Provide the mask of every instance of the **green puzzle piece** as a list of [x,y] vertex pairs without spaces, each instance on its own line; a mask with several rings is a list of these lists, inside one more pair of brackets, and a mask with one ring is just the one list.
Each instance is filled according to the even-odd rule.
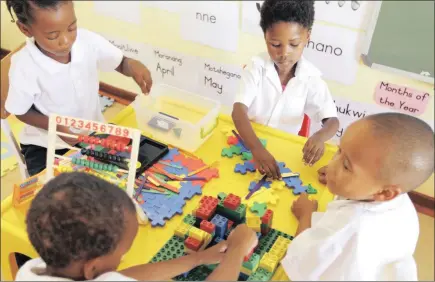
[[263,203],[253,202],[255,203],[251,206],[250,210],[254,213],[261,217],[263,216],[267,209],[267,205],[264,203]]
[[253,159],[252,153],[250,152],[243,152],[242,155],[242,160],[244,160],[248,161]]
[[230,147],[230,151],[231,150],[233,154],[240,155],[241,153],[241,148],[238,146],[233,145],[233,146]]
[[306,191],[307,194],[317,194],[317,190],[313,187],[312,186],[311,184],[308,184],[308,187]]
[[267,143],[267,140],[265,139],[259,139],[261,143],[263,146],[264,147],[266,147]]

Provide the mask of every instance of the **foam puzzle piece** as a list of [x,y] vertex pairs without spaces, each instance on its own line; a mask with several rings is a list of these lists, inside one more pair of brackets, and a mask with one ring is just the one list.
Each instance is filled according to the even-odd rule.
[[191,182],[184,182],[181,184],[180,193],[180,197],[182,197],[184,199],[190,199],[195,195],[201,195],[202,193],[201,187],[199,185],[195,185]]
[[190,172],[189,171],[186,167],[182,166],[181,162],[172,162],[172,164],[183,167],[181,168],[182,169],[169,166],[164,166],[164,170],[168,172],[169,173],[180,176],[181,175],[183,175],[188,176],[186,175]]
[[265,203],[261,203],[255,202],[254,203],[250,208],[251,212],[252,212],[258,216],[261,217],[263,216],[267,209],[267,205]]
[[242,165],[243,164],[236,164],[236,168],[235,166],[234,172],[243,174],[243,175],[247,173],[247,171],[254,172],[256,171],[256,169],[253,162],[247,161]]
[[317,190],[310,184],[308,184],[308,187],[306,191],[307,194],[317,194]]
[[299,187],[295,187],[293,190],[293,194],[296,195],[301,195],[299,194],[303,193],[307,192],[307,188],[309,187],[306,186],[297,186]]
[[235,145],[239,143],[238,139],[236,138],[238,137],[233,136],[229,136],[227,139],[227,144],[230,145]]
[[246,204],[249,208],[250,207],[255,203],[253,202],[263,202],[267,204],[268,205],[275,205],[279,200],[278,196],[274,194],[273,190],[271,189],[261,188],[260,190],[256,192],[247,200],[244,199],[244,197],[242,202]]
[[201,159],[199,159],[189,158],[182,154],[178,154],[180,155],[175,155],[173,158],[173,162],[181,162],[181,165],[187,168],[189,172],[191,172],[200,168],[206,165]]
[[289,178],[285,178],[282,180],[285,184],[287,187],[292,188],[297,188],[301,186],[302,186],[302,182],[299,177],[291,177]]
[[273,181],[271,185],[271,188],[274,190],[279,191],[284,189],[286,185],[283,181]]
[[242,160],[244,160],[249,161],[253,159],[253,156],[251,152],[243,152],[242,154],[242,158],[241,156]]
[[111,98],[105,96],[99,95],[100,101],[101,111],[104,112],[107,108],[112,106],[114,102],[114,100],[115,99]]
[[280,172],[281,174],[286,173],[293,172],[288,168],[287,168],[285,163],[283,162],[277,162],[278,165],[280,169]]
[[180,153],[177,148],[171,148],[173,149],[169,149],[169,152],[161,159],[164,161],[172,160],[170,161],[172,161],[174,156],[177,155],[181,154]]
[[237,146],[232,146],[229,148],[223,148],[221,154],[221,156],[223,156],[231,158],[234,156],[232,155],[238,155],[242,154],[242,151],[241,147]]

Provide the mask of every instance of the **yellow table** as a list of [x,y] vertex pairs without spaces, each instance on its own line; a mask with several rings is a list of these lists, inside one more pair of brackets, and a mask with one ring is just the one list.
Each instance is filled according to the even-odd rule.
[[[278,161],[283,161],[292,171],[300,173],[301,180],[306,184],[311,183],[319,192],[313,197],[319,201],[319,210],[323,211],[328,203],[333,199],[333,195],[322,185],[317,180],[317,170],[331,159],[337,148],[327,145],[323,158],[314,167],[305,167],[302,161],[302,149],[306,139],[302,137],[290,135],[274,129],[259,125],[253,125],[260,138],[268,139],[267,147]],[[206,184],[203,190],[203,195],[217,196],[218,192],[234,193],[244,197],[248,192],[249,183],[255,179],[253,174],[240,175],[233,172],[235,164],[242,162],[238,156],[232,159],[221,158],[220,154],[223,147],[226,147],[226,136],[220,131],[224,127],[233,126],[230,117],[222,115],[219,119],[218,127],[210,138],[195,154],[209,164],[220,159],[220,177]],[[37,254],[31,246],[27,237],[25,225],[25,215],[27,207],[16,209],[12,207],[11,195],[2,202],[1,211],[1,264],[4,278],[10,281],[14,276],[14,265],[10,263],[11,254],[18,252],[35,258]],[[186,203],[183,215],[178,215],[167,221],[165,227],[159,227],[153,228],[149,225],[141,227],[131,249],[126,255],[120,265],[120,269],[148,262],[173,234],[174,230],[184,216],[192,211],[198,204],[200,197],[195,197]],[[279,202],[274,206],[269,206],[274,212],[273,228],[283,231],[291,235],[295,233],[298,223],[290,211],[291,204],[296,198],[288,188],[278,191]],[[116,116],[112,122],[123,126],[137,128],[135,113],[131,107],[127,107]],[[273,280],[288,280],[281,267],[274,274]]]

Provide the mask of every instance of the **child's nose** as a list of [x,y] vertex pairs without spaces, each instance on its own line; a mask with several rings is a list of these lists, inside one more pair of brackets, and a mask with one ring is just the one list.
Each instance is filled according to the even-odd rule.
[[59,44],[60,42],[60,46],[62,46],[69,45],[69,41],[70,41],[69,37],[66,35],[62,35],[64,36],[61,36],[60,40]]

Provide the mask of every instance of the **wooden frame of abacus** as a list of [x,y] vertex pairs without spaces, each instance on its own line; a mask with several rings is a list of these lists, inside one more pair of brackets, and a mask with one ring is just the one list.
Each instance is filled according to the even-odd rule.
[[128,172],[127,185],[126,192],[133,201],[135,203],[139,218],[143,223],[147,223],[147,217],[134,198],[134,188],[136,173],[136,164],[138,160],[139,149],[141,133],[140,130],[131,128],[82,119],[54,114],[50,114],[49,118],[48,135],[47,157],[46,172],[46,183],[54,177],[54,162],[56,157],[55,153],[57,141],[56,140],[58,136],[61,136],[73,138],[78,138],[78,135],[65,133],[57,131],[57,125],[74,128],[80,130],[87,130],[121,137],[130,138],[132,142],[130,153],[130,164]]

